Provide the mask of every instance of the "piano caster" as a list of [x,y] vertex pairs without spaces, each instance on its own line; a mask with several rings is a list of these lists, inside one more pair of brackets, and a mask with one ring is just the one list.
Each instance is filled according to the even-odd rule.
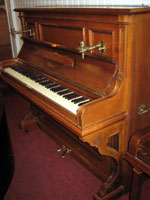
[[63,145],[61,148],[59,148],[55,149],[55,152],[59,152],[63,151],[62,156],[61,154],[61,158],[65,158],[67,154],[69,154],[72,150]]

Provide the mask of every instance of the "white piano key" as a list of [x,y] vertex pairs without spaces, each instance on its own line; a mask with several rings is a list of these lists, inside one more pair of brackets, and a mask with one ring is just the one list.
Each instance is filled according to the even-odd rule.
[[[23,83],[28,87],[33,89],[41,94],[45,96],[56,103],[60,105],[71,112],[76,115],[78,108],[80,107],[77,105],[83,102],[79,102],[78,104],[74,104],[74,103],[70,101],[73,99],[69,100],[68,100],[64,98],[56,93],[45,87],[27,77],[11,68],[6,68],[4,71],[9,74]],[[90,100],[87,99],[86,101],[84,100],[85,102]]]

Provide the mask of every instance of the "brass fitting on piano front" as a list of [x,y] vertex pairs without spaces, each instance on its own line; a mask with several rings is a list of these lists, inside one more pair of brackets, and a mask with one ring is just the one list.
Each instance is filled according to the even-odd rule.
[[31,36],[32,38],[32,35],[35,40],[35,34],[34,29],[28,29],[30,30],[26,30],[22,31],[22,33],[26,33],[29,32],[29,36]]
[[139,115],[143,115],[148,112],[150,112],[150,108],[145,109],[146,106],[143,104],[142,103],[139,107],[139,112],[138,113]]
[[31,29],[22,31],[20,30],[21,31],[16,31],[15,28],[12,28],[10,32],[14,38],[16,35],[16,34],[20,34],[29,32],[29,36],[33,36],[34,40],[35,38],[35,34],[34,29]]
[[82,41],[79,43],[79,47],[77,47],[77,48],[82,55],[82,59],[84,59],[85,53],[85,52],[90,51],[91,55],[92,54],[92,50],[96,49],[97,48],[100,53],[101,51],[104,55],[106,51],[106,50],[104,39],[102,42],[98,43],[95,45],[90,45],[89,47],[87,46],[86,45],[84,41]]

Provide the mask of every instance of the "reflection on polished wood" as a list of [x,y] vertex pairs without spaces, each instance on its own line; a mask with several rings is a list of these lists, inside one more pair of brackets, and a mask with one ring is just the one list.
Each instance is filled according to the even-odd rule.
[[[64,145],[67,149],[71,149],[70,153],[104,182],[102,186],[94,197],[97,200],[102,200],[115,199],[127,192],[129,188],[130,172],[128,165],[124,160],[124,156],[127,149],[129,140],[133,133],[149,125],[150,121],[149,111],[143,115],[138,115],[140,105],[150,106],[150,88],[148,87],[150,83],[150,62],[149,58],[150,52],[149,46],[150,40],[149,34],[150,20],[150,8],[137,8],[52,8],[34,8],[16,9],[19,14],[22,26],[22,37],[24,44],[18,58],[4,61],[0,63],[1,71],[1,78],[22,95],[26,97],[32,104],[32,114],[37,120],[37,124],[62,147]],[[61,96],[63,102],[55,101],[54,93],[49,94],[49,90],[42,85],[42,81],[36,82],[33,77],[39,77],[46,82],[69,92],[82,100],[72,113],[72,99],[67,100],[69,104],[65,107],[63,103],[65,97]],[[84,41],[87,47],[94,46],[104,40],[106,49],[105,54],[96,48],[92,49],[92,55],[90,51],[84,51],[84,60],[77,49],[80,41]],[[34,36],[24,30],[33,30]],[[30,84],[30,79],[33,84]]]

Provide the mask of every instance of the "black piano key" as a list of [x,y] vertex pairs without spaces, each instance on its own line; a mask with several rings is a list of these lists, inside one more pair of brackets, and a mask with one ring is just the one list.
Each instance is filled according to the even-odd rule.
[[70,102],[72,102],[76,104],[84,101],[88,99],[84,97],[80,97],[82,98],[75,99]]
[[13,67],[14,70],[18,72],[23,73],[25,70],[19,67]]
[[22,67],[13,67],[14,70],[18,72],[31,79],[31,80],[35,80],[34,81],[41,84],[42,85],[46,85],[52,83],[53,83],[53,82],[38,74]]
[[29,72],[27,72],[24,74],[25,76],[30,78],[31,77],[31,73]]
[[27,77],[29,77],[30,76],[30,72],[25,70],[26,69],[19,68],[14,70]]
[[47,80],[47,79],[43,77],[41,78],[39,78],[34,81],[38,83],[41,84],[39,83]]
[[30,79],[35,80],[40,77],[38,76],[40,75],[32,75],[31,74]]
[[50,89],[54,92],[58,92],[63,90],[66,89],[65,87],[61,86],[58,87]]
[[14,67],[16,66],[12,67],[13,70],[17,71],[18,67]]
[[47,79],[46,81],[39,83],[44,86],[51,84],[52,82],[53,84],[53,82]]
[[80,96],[81,95],[79,95],[75,93],[73,93],[69,94],[67,96],[67,94],[63,96],[65,98],[69,100],[73,99]]
[[44,87],[48,89],[56,83],[50,83],[44,86]]
[[37,76],[38,74],[34,72],[30,71],[28,71],[28,74],[31,76]]
[[13,66],[11,67],[15,70],[23,67]]
[[71,91],[67,89],[68,90],[61,91],[56,93],[61,96],[65,94],[67,94],[71,92],[73,91]]
[[20,67],[16,69],[16,70],[24,72],[28,72],[30,71],[24,68]]
[[34,75],[30,77],[31,79],[35,81],[43,77],[40,75],[35,75],[34,77]]
[[12,69],[16,70],[18,67],[16,66],[12,66]]
[[43,79],[38,83],[41,85],[43,85],[47,83],[48,79],[45,78]]
[[80,106],[90,101],[91,100],[83,102],[82,102],[77,105]]
[[45,86],[47,88],[51,90],[51,88],[56,87],[59,85],[55,83],[52,83],[52,84]]

